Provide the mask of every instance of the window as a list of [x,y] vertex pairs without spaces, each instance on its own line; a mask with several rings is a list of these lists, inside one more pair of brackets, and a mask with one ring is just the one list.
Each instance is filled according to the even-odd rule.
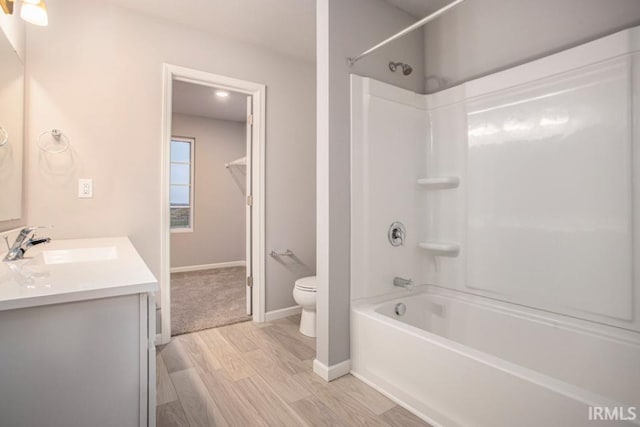
[[195,140],[191,138],[184,138],[172,137],[170,151],[170,218],[171,230],[175,232],[193,230],[193,194],[194,190],[193,179],[194,147]]

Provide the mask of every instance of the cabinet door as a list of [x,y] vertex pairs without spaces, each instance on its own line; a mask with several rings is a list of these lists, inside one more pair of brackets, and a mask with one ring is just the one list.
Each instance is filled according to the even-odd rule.
[[[0,426],[46,427],[136,427],[140,425],[140,408],[138,404],[140,395],[140,298],[138,294],[94,300],[4,311],[0,312]],[[145,402],[145,423],[147,407]],[[146,359],[144,367],[146,377]]]

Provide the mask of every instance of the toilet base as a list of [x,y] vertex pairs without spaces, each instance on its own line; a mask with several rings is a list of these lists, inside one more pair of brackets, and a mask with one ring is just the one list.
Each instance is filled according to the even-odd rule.
[[307,310],[303,309],[302,311],[300,325],[300,333],[306,336],[314,338],[316,337],[316,314],[315,310]]

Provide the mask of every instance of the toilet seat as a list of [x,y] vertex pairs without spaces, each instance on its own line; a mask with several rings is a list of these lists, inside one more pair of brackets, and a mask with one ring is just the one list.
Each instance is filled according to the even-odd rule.
[[310,292],[316,292],[316,276],[309,276],[311,277],[307,277],[299,279],[295,281],[295,288],[301,291]]

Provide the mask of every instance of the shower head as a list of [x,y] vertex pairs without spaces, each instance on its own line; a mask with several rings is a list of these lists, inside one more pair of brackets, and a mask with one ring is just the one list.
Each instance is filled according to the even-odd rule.
[[400,62],[389,62],[389,69],[393,72],[395,72],[399,66],[402,70],[403,75],[407,76],[411,74],[413,70],[411,66],[407,64]]

